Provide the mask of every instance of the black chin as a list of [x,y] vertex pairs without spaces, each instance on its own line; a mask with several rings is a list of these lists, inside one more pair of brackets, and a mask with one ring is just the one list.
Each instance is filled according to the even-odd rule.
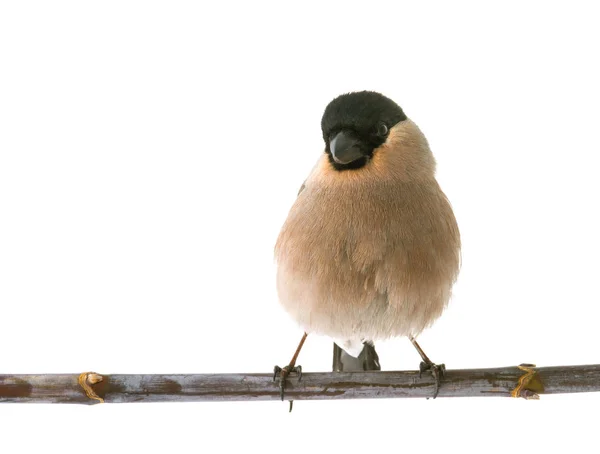
[[349,163],[345,164],[339,163],[335,161],[330,153],[328,153],[328,157],[329,161],[335,170],[341,171],[346,170],[352,170],[359,169],[363,167],[367,164],[369,158],[368,156],[364,156]]

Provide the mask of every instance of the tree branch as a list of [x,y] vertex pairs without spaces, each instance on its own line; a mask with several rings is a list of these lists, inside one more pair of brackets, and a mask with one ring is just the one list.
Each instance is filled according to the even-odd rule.
[[[80,374],[16,375],[0,375],[0,403],[73,403],[82,404],[142,402],[261,401],[279,399],[279,390],[271,374],[121,375],[102,375],[89,372]],[[536,398],[540,394],[591,392],[600,391],[600,365],[567,366],[536,368],[530,365],[485,369],[448,370],[442,380],[438,397],[513,397]],[[434,391],[434,381],[427,372],[421,379],[416,371],[370,371],[363,372],[304,373],[300,382],[294,375],[287,379],[286,399],[301,400],[379,398],[422,398],[431,397]]]

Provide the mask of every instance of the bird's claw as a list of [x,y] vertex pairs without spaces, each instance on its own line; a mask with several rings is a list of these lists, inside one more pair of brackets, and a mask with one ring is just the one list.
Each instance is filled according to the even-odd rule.
[[282,368],[277,365],[274,366],[274,370],[273,381],[277,380],[276,379],[278,374],[281,373],[282,369]]
[[433,377],[435,381],[435,388],[433,398],[434,400],[437,396],[439,391],[440,385],[440,378],[444,377],[446,369],[445,364],[436,364],[432,362],[424,362],[424,361],[420,363],[419,370],[419,378],[423,377],[422,376],[423,372],[429,371]]
[[[289,365],[282,368],[276,365],[274,368],[274,372],[273,381],[277,380],[277,376],[279,376],[279,384],[281,400],[284,400],[286,380],[290,373],[296,373],[298,376],[298,381],[300,381],[302,377],[302,366],[293,366]],[[291,405],[290,410],[291,412]]]

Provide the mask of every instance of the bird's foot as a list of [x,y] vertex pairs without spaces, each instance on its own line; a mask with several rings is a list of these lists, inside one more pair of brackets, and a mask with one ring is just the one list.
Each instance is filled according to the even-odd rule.
[[[292,373],[296,373],[298,376],[298,381],[300,381],[302,377],[302,367],[289,365],[282,368],[276,365],[274,368],[273,382],[279,377],[279,384],[281,400],[284,400],[286,381],[287,377]],[[291,405],[290,410],[291,412]]]
[[440,385],[440,378],[444,377],[446,369],[445,364],[436,364],[430,361],[428,362],[424,361],[420,363],[419,370],[419,378],[421,378],[423,373],[427,371],[431,373],[435,381],[435,388],[433,398],[434,400],[437,396],[439,391]]

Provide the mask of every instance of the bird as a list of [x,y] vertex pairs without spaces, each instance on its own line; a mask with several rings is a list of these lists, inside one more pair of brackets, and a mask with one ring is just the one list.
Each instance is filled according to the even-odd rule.
[[295,362],[309,333],[328,336],[351,357],[368,356],[373,364],[365,369],[380,369],[374,343],[396,337],[408,337],[422,358],[418,374],[429,371],[435,380],[434,399],[438,394],[445,366],[431,361],[416,341],[417,336],[439,318],[449,302],[461,265],[461,240],[458,225],[450,203],[435,178],[436,162],[424,134],[395,101],[373,90],[343,93],[325,107],[320,123],[325,147],[312,170],[302,185],[277,238],[275,247],[276,283],[279,302],[305,333],[289,365],[282,368],[275,365],[274,380],[278,377],[282,401],[287,378],[295,372],[301,380],[302,369]]

